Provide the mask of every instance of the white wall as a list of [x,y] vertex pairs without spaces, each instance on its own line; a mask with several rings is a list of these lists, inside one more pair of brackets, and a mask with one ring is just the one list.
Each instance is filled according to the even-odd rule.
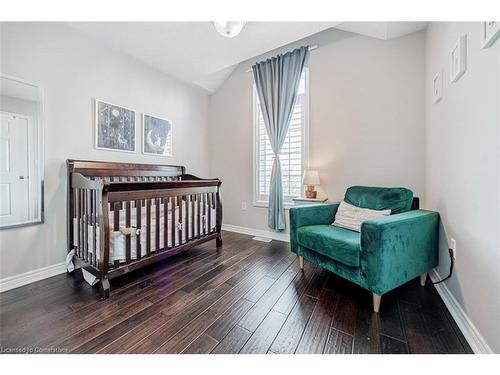
[[[500,353],[500,326],[498,320],[500,316],[500,180],[500,41],[493,48],[482,50],[480,46],[480,23],[432,23],[428,26],[426,41],[426,165],[426,206],[441,213],[441,244],[439,273],[443,276],[447,275],[449,264],[447,252],[447,240],[452,237],[457,240],[457,252],[456,269],[453,277],[445,283],[494,352]],[[449,53],[458,37],[467,33],[467,70],[457,83],[450,83]],[[439,70],[443,70],[443,99],[437,104],[432,103],[431,86],[432,78]]]
[[[311,52],[309,63],[310,81],[310,168],[319,170],[323,190],[331,201],[341,200],[347,187],[355,185],[403,186],[411,188],[418,197],[424,194],[425,130],[424,100],[425,36],[423,32],[390,41],[384,41],[335,30],[329,30],[267,54],[272,55],[303,44],[318,44],[319,48]],[[223,179],[224,224],[267,230],[267,208],[253,207],[252,104],[252,93],[253,75],[245,72],[254,61],[259,61],[266,56],[261,56],[241,64],[210,99],[210,125],[211,175]],[[241,201],[247,202],[247,211],[241,211]]]
[[[66,254],[65,193],[65,162],[66,158],[136,162],[178,164],[185,165],[190,173],[208,176],[208,154],[206,145],[208,109],[208,97],[203,90],[187,85],[154,70],[126,55],[118,53],[68,26],[59,23],[1,23],[1,71],[12,76],[39,83],[45,91],[45,202],[46,220],[45,224],[16,229],[0,230],[0,279],[62,262]],[[105,100],[137,110],[136,124],[140,125],[140,115],[142,111],[173,120],[173,157],[167,158],[142,155],[140,143],[137,144],[138,153],[132,154],[93,149],[93,98]]]

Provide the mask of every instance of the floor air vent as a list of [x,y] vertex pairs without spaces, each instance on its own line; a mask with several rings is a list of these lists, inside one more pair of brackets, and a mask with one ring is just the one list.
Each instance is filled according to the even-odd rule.
[[272,239],[270,238],[258,236],[256,236],[252,238],[254,240],[268,243],[272,241]]

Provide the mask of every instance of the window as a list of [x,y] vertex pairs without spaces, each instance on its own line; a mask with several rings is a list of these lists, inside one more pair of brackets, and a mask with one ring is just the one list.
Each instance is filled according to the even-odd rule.
[[[302,187],[301,181],[303,172],[306,167],[307,162],[308,120],[308,71],[304,69],[299,86],[298,95],[291,121],[285,141],[279,155],[281,164],[282,176],[282,182],[285,205],[292,204],[292,199],[301,195]],[[265,206],[268,204],[270,180],[274,155],[267,134],[255,86],[253,87],[254,119],[254,167],[254,204]]]

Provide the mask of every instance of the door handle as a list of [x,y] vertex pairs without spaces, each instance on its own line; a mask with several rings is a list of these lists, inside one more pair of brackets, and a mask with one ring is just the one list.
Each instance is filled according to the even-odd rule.
[[23,176],[19,176],[20,181],[21,180],[25,179],[25,177]]

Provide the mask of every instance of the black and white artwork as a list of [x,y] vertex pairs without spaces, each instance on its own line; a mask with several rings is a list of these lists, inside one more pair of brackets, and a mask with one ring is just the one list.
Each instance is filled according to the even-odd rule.
[[172,122],[169,120],[160,118],[143,113],[143,153],[146,154],[161,156],[172,156]]
[[95,108],[96,138],[96,148],[116,151],[129,152],[135,152],[135,111],[127,108],[98,100],[96,100]]

